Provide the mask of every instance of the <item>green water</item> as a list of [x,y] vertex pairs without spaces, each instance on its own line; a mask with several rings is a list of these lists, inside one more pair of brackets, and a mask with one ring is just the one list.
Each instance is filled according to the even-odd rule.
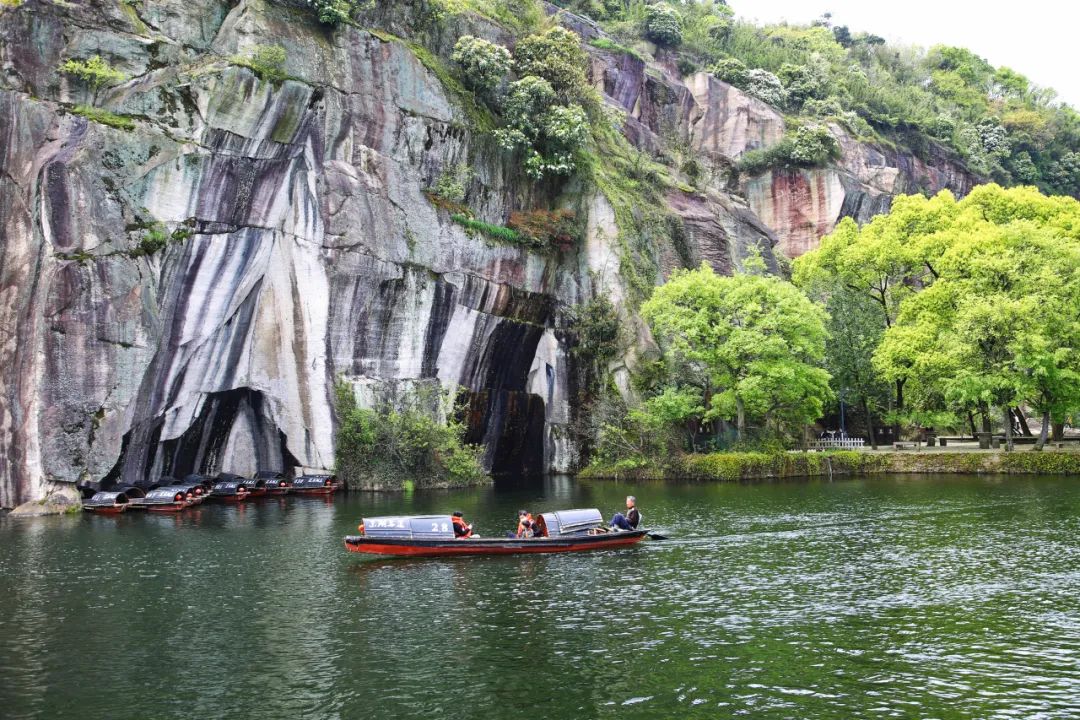
[[[239,506],[204,506],[181,516],[66,517],[35,520],[0,519],[0,718],[17,718],[667,718],[1080,718],[1080,482],[1073,478],[908,477],[834,482],[692,486],[586,484],[563,478],[525,487],[395,496],[354,494],[331,500],[288,498]],[[364,514],[464,510],[482,533],[502,533],[518,507],[598,506],[610,515],[628,491],[636,493],[648,524],[672,537],[630,549],[577,555],[427,560],[372,560],[345,553],[340,541]]]

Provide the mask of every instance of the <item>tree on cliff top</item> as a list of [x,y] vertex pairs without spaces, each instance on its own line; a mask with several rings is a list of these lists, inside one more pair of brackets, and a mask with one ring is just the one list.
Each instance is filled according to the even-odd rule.
[[749,421],[775,427],[804,425],[819,417],[830,394],[828,374],[821,366],[825,353],[825,312],[795,287],[779,278],[758,274],[738,274],[732,277],[718,276],[704,263],[698,270],[675,272],[641,308],[663,349],[665,361],[676,386],[696,386],[705,421],[734,418],[739,440],[743,439]]

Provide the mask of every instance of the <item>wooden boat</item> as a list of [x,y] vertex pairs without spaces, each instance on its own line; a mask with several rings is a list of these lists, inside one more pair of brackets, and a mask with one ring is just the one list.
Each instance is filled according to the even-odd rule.
[[184,488],[172,486],[174,487],[160,487],[152,490],[134,504],[133,508],[145,509],[150,512],[179,512],[193,505],[193,496]]
[[134,500],[144,498],[145,494],[141,489],[134,487],[123,487],[110,490],[97,492],[90,498],[83,501],[83,510],[97,514],[118,514],[130,508]]
[[266,490],[269,495],[284,495],[292,492],[292,481],[279,472],[275,471],[259,471],[255,474],[254,478],[258,480],[264,480],[266,483]]
[[639,542],[647,535],[648,530],[616,531],[606,527],[598,509],[577,509],[542,514],[538,521],[545,536],[524,539],[520,538],[481,537],[455,538],[451,517],[443,515],[364,518],[362,535],[345,537],[345,548],[351,552],[380,555],[423,557],[549,553],[574,552],[625,547]]
[[240,502],[246,500],[250,493],[247,488],[246,481],[242,480],[228,480],[215,483],[210,493],[210,497],[217,500],[225,502]]
[[178,489],[184,491],[188,498],[189,505],[194,505],[202,503],[208,495],[207,489],[200,483],[190,483],[186,481],[171,486],[171,489]]
[[259,478],[249,478],[232,473],[224,472],[218,475],[216,484],[225,482],[242,484],[246,490],[248,498],[259,497],[267,495],[266,485],[266,481]]
[[312,495],[327,495],[332,494],[340,488],[340,484],[335,475],[305,475],[295,478],[292,487],[294,492],[299,494]]

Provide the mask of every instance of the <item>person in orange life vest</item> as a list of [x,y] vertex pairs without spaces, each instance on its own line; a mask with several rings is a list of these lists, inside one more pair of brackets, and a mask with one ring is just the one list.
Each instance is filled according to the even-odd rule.
[[612,519],[610,526],[617,529],[624,530],[634,530],[638,527],[641,517],[636,505],[636,498],[633,496],[627,496],[626,501],[627,512],[625,515],[621,513],[616,513]]
[[473,531],[472,525],[465,522],[462,511],[455,511],[452,516],[452,520],[455,538],[467,538],[472,537]]
[[519,520],[515,537],[520,538],[529,538],[533,537],[534,531],[534,521],[531,514],[526,510],[519,510],[518,515]]

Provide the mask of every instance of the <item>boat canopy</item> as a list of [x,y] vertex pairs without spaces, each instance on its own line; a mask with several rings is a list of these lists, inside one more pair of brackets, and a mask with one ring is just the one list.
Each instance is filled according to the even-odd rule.
[[144,502],[146,504],[169,504],[186,501],[187,490],[177,487],[164,487],[155,489],[147,493]]
[[561,535],[575,534],[604,526],[604,521],[601,512],[595,508],[588,509],[574,509],[543,513],[542,518],[546,524],[549,537],[557,537]]
[[452,519],[450,515],[432,515],[428,516],[390,516],[363,518],[365,537],[384,538],[445,539],[454,539],[454,533]]
[[304,475],[295,479],[292,486],[297,489],[306,489],[326,487],[336,483],[336,476],[332,475]]
[[84,507],[109,507],[127,504],[131,498],[126,491],[123,490],[119,491],[109,491],[97,492],[89,499],[84,502]]
[[203,494],[206,488],[200,483],[192,483],[185,481],[170,486],[170,489],[182,490],[188,493],[191,493],[195,495]]
[[187,475],[186,475],[181,483],[176,483],[179,485],[202,485],[206,486],[212,484],[213,479],[205,475],[198,473],[192,473]]
[[263,479],[268,481],[284,479],[284,476],[282,472],[271,470],[261,470],[255,473],[254,478],[259,479]]
[[217,478],[217,482],[242,482],[247,479],[243,476],[228,472],[223,472],[218,474]]

